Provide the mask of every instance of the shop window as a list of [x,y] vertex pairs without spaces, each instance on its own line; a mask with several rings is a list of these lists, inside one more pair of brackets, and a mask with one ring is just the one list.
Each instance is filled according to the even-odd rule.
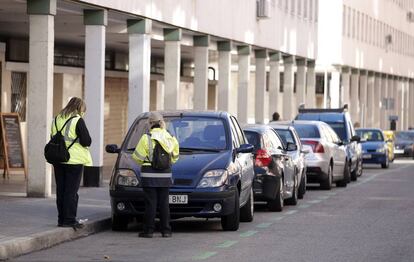
[[26,121],[26,114],[27,80],[27,75],[26,73],[18,72],[12,72],[11,76],[12,80],[11,87],[11,112],[16,113],[18,113],[19,117],[22,122]]

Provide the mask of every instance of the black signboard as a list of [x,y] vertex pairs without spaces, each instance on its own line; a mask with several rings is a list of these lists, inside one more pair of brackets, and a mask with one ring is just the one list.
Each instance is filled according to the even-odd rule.
[[9,170],[24,170],[25,174],[27,178],[25,160],[24,155],[19,117],[17,113],[1,113],[1,128],[3,144],[5,174],[9,175]]

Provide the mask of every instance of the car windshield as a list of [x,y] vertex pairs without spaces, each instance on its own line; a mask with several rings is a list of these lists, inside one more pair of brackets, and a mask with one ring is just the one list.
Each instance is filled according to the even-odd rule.
[[286,148],[288,142],[291,143],[295,144],[295,142],[292,134],[290,130],[284,129],[276,129],[277,132],[280,136]]
[[[166,124],[166,128],[170,134],[176,137],[179,143],[180,150],[195,150],[218,151],[223,150],[227,148],[227,141],[225,128],[223,120],[221,119],[209,117],[185,116],[181,117],[165,117],[164,120]],[[125,144],[127,145],[127,150],[131,150],[135,148],[142,135],[149,132],[146,118],[141,118],[135,126],[132,133],[128,138]]]
[[384,138],[381,131],[377,130],[356,130],[357,135],[360,136],[361,140],[361,142],[370,141],[376,142],[377,141],[384,141]]
[[342,122],[338,123],[331,122],[327,122],[329,125],[336,133],[342,141],[346,141],[347,135],[346,137],[346,132],[345,123]]
[[396,139],[401,140],[407,140],[414,141],[414,132],[397,132],[396,135]]
[[294,126],[300,138],[320,138],[320,134],[318,129],[316,125],[304,124],[294,124]]

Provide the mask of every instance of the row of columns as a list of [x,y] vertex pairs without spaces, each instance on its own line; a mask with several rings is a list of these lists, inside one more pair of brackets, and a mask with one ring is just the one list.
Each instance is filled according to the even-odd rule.
[[414,83],[412,79],[363,70],[351,69],[347,67],[342,67],[332,73],[330,89],[331,107],[334,108],[348,104],[351,116],[354,122],[363,127],[373,127],[385,129],[390,129],[390,125],[389,116],[398,116],[397,126],[397,130],[403,130],[414,126],[414,117],[411,113],[414,108]]
[[[284,120],[292,119],[299,104],[305,103],[312,107],[315,105],[315,62],[298,59],[293,56],[283,56],[278,52],[269,52],[263,49],[253,51],[250,45],[237,45],[238,67],[237,117],[241,123],[247,123],[250,100],[255,99],[255,122],[264,123],[266,118],[276,111],[283,114]],[[51,195],[51,167],[38,152],[49,140],[53,106],[54,17],[56,13],[56,0],[27,0],[30,21],[29,52],[28,119],[28,169],[29,175],[27,191],[29,197],[47,197]],[[94,166],[85,168],[84,174],[100,175],[103,168],[104,136],[105,60],[106,30],[108,18],[107,10],[84,10],[83,20],[85,27],[85,88],[84,94],[87,107],[85,118],[93,143],[90,149]],[[129,43],[129,56],[128,125],[130,126],[138,115],[149,110],[151,47],[151,19],[131,19],[126,21]],[[166,28],[164,32],[164,93],[162,109],[170,110],[179,109],[179,98],[182,30]],[[208,76],[210,36],[194,36],[194,110],[206,110],[208,98]],[[219,56],[218,67],[219,71],[218,90],[218,110],[229,111],[232,98],[231,87],[232,66],[231,61],[232,41],[222,41],[217,43]],[[255,58],[255,97],[249,97],[251,61],[253,53]],[[283,95],[279,92],[281,60],[284,68]],[[296,103],[292,103],[294,96],[294,68],[297,67],[297,95]],[[269,85],[269,100],[266,100],[266,89]],[[265,112],[266,104],[269,104],[269,112]],[[269,78],[267,76],[267,67],[270,67]]]

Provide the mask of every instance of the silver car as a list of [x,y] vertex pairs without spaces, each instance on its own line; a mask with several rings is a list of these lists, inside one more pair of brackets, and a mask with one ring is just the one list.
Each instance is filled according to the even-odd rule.
[[332,182],[336,182],[337,187],[346,187],[350,174],[349,165],[346,165],[346,148],[334,130],[326,123],[318,121],[293,121],[291,123],[295,128],[301,140],[302,144],[310,146],[310,152],[305,157],[307,165],[307,181],[310,183],[319,183],[321,188],[322,189],[331,190]]
[[291,157],[295,167],[295,171],[298,175],[298,181],[297,190],[298,190],[297,194],[299,199],[303,198],[306,191],[306,167],[305,152],[299,137],[294,127],[290,125],[278,125],[277,122],[272,122],[268,124],[279,134],[283,141],[287,152]]

